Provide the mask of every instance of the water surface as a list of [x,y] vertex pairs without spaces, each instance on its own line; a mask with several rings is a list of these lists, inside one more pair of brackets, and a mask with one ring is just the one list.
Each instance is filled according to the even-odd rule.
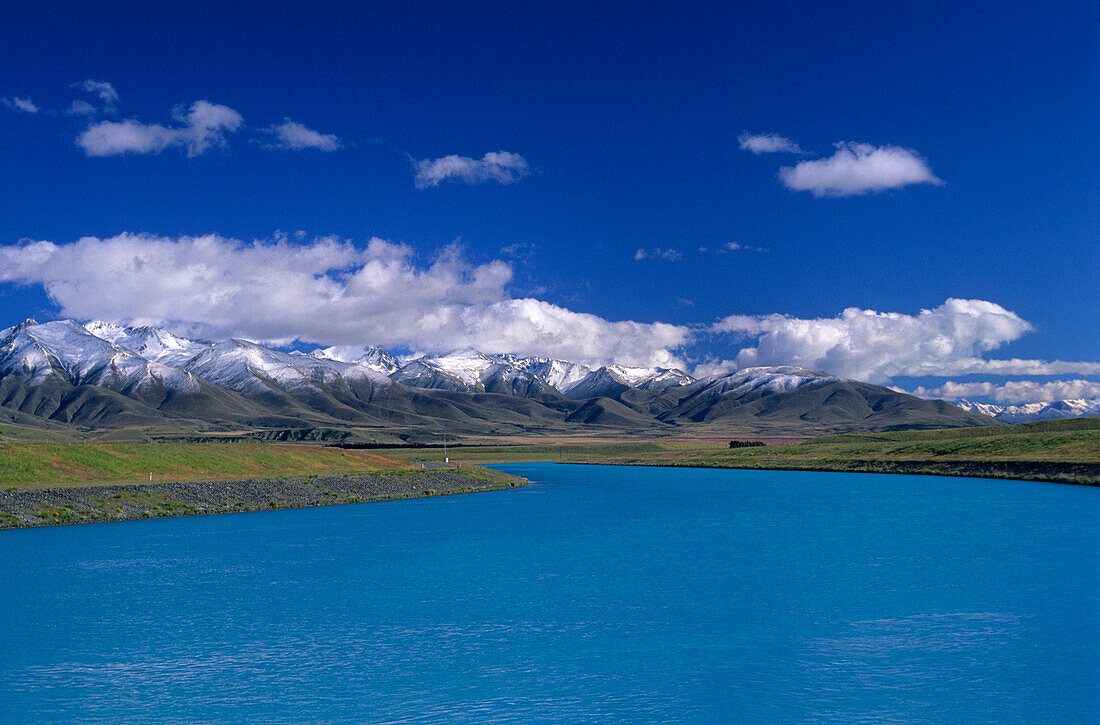
[[0,688],[4,721],[521,722],[794,722],[1095,722],[1100,720],[1100,490],[1048,484],[890,475],[515,464],[499,468],[533,479],[528,488],[483,494],[335,507],[0,532]]

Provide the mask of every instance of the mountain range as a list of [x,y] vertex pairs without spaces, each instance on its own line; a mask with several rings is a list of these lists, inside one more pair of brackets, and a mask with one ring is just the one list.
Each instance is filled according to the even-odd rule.
[[377,347],[331,347],[307,352],[286,352],[242,339],[199,341],[178,336],[165,329],[68,320],[40,323],[28,320],[0,333],[0,416],[12,422],[40,426],[74,426],[85,429],[172,428],[204,433],[259,431],[275,436],[303,435],[385,442],[428,439],[443,434],[487,436],[610,430],[656,434],[689,434],[799,436],[830,432],[1000,424],[983,413],[908,395],[886,388],[796,367],[750,368],[697,381],[682,370],[611,365],[595,368],[568,361],[470,351],[402,358]]
[[964,410],[980,413],[1008,423],[1022,423],[1046,420],[1100,416],[1100,397],[1090,399],[1071,399],[1049,402],[1038,402],[1009,405],[1002,405],[976,402],[964,399],[954,402],[956,406]]

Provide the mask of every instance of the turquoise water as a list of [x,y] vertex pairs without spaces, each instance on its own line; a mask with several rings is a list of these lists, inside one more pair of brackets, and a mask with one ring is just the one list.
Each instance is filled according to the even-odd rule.
[[17,721],[494,722],[1098,722],[1100,712],[1100,489],[1018,482],[858,474],[635,468],[526,464],[499,467],[534,480],[532,487],[504,492],[362,505],[0,532],[0,720]]

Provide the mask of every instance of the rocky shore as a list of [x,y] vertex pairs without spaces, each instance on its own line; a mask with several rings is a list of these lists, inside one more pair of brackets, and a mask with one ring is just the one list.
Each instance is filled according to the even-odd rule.
[[490,469],[471,468],[459,470],[434,470],[362,475],[196,482],[70,486],[39,488],[9,488],[0,492],[0,528],[10,528],[278,509],[389,500],[487,491],[518,487],[526,484],[526,480]]

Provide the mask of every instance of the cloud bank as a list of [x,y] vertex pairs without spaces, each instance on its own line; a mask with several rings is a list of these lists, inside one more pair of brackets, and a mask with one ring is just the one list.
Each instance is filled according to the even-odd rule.
[[457,246],[446,247],[428,264],[419,264],[411,248],[374,238],[364,248],[335,238],[320,238],[301,245],[282,239],[247,243],[215,235],[169,238],[140,234],[124,234],[106,239],[87,237],[66,245],[43,241],[0,247],[0,281],[42,285],[65,316],[164,326],[183,334],[205,337],[238,336],[269,343],[287,344],[296,340],[326,345],[376,344],[434,353],[473,346],[484,351],[554,356],[596,365],[618,362],[629,365],[685,366],[675,351],[691,340],[689,328],[669,324],[612,321],[531,298],[513,299],[505,290],[512,277],[512,266],[498,259],[478,266],[467,262]]
[[760,134],[752,134],[745,132],[738,136],[739,146],[741,150],[749,151],[757,155],[764,153],[788,153],[801,154],[805,153],[796,142],[774,133]]
[[273,145],[278,148],[294,150],[314,149],[326,152],[331,152],[340,148],[342,144],[336,136],[331,134],[322,134],[290,119],[286,118],[284,122],[270,126],[265,131],[274,137],[275,141]]
[[933,174],[926,161],[914,151],[896,146],[874,146],[870,144],[841,142],[836,144],[836,152],[829,158],[802,161],[793,167],[782,167],[779,172],[780,179],[787,188],[796,191],[809,191],[818,197],[844,197],[888,190],[915,184],[943,185],[942,181]]
[[103,121],[92,125],[77,137],[76,143],[90,156],[107,156],[131,153],[139,154],[158,153],[166,149],[176,147],[182,148],[189,158],[201,155],[212,147],[225,145],[227,133],[236,132],[244,121],[239,113],[226,106],[198,99],[185,111],[181,106],[173,110],[173,118],[180,126],[168,127],[156,124],[144,124],[130,118],[121,122]]
[[470,185],[491,181],[503,184],[512,184],[529,174],[529,167],[525,159],[518,154],[504,151],[488,152],[480,159],[454,155],[450,155],[440,158],[415,161],[415,184],[417,189],[425,189],[438,186],[442,182],[450,180]]
[[896,376],[943,376],[978,373],[1012,375],[1100,374],[1100,363],[1029,360],[986,360],[982,354],[992,351],[1032,330],[1032,325],[1002,306],[983,300],[949,299],[942,305],[913,315],[849,308],[834,318],[802,319],[780,314],[756,316],[734,315],[721,320],[710,328],[715,333],[733,333],[756,339],[756,345],[742,349],[733,361],[708,361],[708,371],[754,366],[792,364],[826,371],[834,374],[877,383],[885,382]]
[[988,382],[969,382],[961,383],[949,381],[935,388],[918,387],[912,394],[926,398],[956,400],[963,398],[987,397],[1001,403],[1014,404],[1036,402],[1051,402],[1063,400],[1100,398],[1100,382],[1077,379],[1060,381],[1038,382],[1029,380],[1009,381],[1002,384],[996,384]]

